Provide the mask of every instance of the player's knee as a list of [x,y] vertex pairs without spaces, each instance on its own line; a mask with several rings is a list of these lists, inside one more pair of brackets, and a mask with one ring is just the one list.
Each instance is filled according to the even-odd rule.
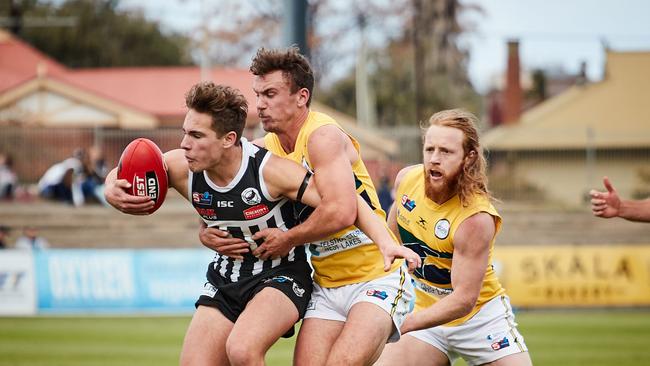
[[357,365],[361,366],[365,364],[370,364],[363,359],[368,357],[363,357],[353,352],[332,352],[328,358],[326,364],[327,366],[350,365],[350,366]]
[[247,365],[255,365],[260,363],[264,356],[261,351],[249,343],[241,340],[230,337],[226,343],[226,350],[227,356],[232,366]]

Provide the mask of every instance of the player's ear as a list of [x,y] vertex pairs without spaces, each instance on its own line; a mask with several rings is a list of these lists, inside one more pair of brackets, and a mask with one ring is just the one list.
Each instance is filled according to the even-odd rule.
[[477,157],[477,152],[474,150],[470,150],[466,156],[465,158],[466,162],[470,163],[474,162]]
[[224,136],[223,141],[223,147],[225,148],[230,147],[234,145],[236,145],[237,140],[239,139],[236,132],[234,131],[230,131]]
[[298,99],[297,101],[298,107],[302,107],[306,106],[308,101],[309,101],[310,93],[308,89],[306,88],[301,88],[298,92]]

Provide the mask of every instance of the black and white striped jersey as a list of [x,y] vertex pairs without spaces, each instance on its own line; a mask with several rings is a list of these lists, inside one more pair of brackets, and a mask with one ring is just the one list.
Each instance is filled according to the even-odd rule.
[[[242,138],[242,160],[240,168],[234,179],[226,187],[221,187],[212,182],[205,171],[195,173],[189,172],[188,188],[190,201],[208,227],[212,227],[227,231],[234,237],[243,239],[249,243],[252,251],[262,242],[257,243],[250,237],[258,231],[265,228],[278,228],[285,231],[295,225],[292,201],[282,197],[273,199],[267,190],[262,171],[271,154],[268,150],[256,146]],[[216,253],[212,266],[226,281],[233,282],[261,273],[269,269],[299,261],[307,262],[304,246],[299,246],[292,249],[286,257],[264,261],[257,258],[249,252],[245,253],[243,260],[233,259]]]

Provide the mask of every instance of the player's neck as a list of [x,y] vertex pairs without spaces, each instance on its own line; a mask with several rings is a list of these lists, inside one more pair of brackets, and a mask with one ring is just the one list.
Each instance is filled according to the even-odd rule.
[[285,130],[277,134],[284,151],[287,153],[292,153],[295,149],[295,145],[299,134],[302,127],[306,121],[309,115],[309,108],[305,108],[295,115],[292,120],[288,122],[287,127]]
[[236,176],[241,166],[243,153],[242,144],[238,146],[234,146],[231,148],[225,150],[219,162],[211,168],[207,170],[207,174],[211,181],[221,187],[227,186]]

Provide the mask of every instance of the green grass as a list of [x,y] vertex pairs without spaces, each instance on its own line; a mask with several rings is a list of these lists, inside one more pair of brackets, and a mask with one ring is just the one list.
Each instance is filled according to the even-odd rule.
[[[68,366],[121,365],[176,365],[186,327],[191,317],[34,317],[30,318],[0,318],[0,366],[49,366],[64,365]],[[576,311],[533,311],[517,313],[517,320],[531,352],[531,356],[535,365],[601,365],[632,366],[650,364],[650,310],[610,311]],[[267,365],[290,365],[295,338],[280,340],[267,355]],[[462,361],[454,366],[464,365]]]

